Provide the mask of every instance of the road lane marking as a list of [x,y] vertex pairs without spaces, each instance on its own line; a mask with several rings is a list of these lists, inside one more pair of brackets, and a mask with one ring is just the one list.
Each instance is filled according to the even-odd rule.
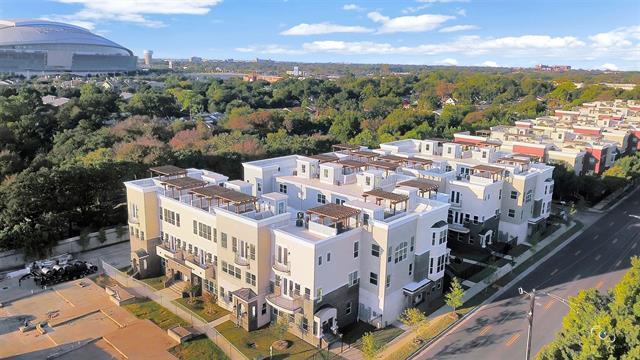
[[612,226],[614,226],[615,222],[613,221],[609,223],[610,228]]
[[579,274],[575,276],[573,280],[574,281],[578,281],[576,280],[580,279],[581,275]]
[[480,331],[479,336],[482,336],[486,334],[492,327],[491,325],[488,325],[486,326]]
[[547,310],[554,304],[554,300],[552,300],[544,306],[544,309]]
[[629,213],[625,210],[624,212],[623,210],[623,214],[627,215],[625,214]]
[[638,243],[634,243],[631,247],[631,249],[635,249],[635,248],[637,244]]
[[619,238],[614,238],[613,242],[612,240],[612,244],[613,244],[617,243],[618,239]]
[[601,254],[599,254],[595,257],[595,261],[599,261],[600,257],[601,259]]
[[616,261],[615,267],[619,267],[621,263],[621,261],[620,259],[617,263]]
[[559,270],[558,269],[554,269],[551,273],[550,275],[552,276],[558,272]]
[[592,238],[597,239],[599,236],[599,234],[597,234]]
[[509,347],[520,337],[520,333],[516,333],[506,342],[506,346]]
[[598,282],[595,287],[596,289],[600,289],[604,284],[604,281],[602,280]]
[[577,256],[581,253],[581,250],[577,250],[574,255]]

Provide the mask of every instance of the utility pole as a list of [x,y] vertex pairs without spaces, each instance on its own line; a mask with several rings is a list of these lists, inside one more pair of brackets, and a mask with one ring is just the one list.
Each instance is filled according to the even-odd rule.
[[535,289],[534,289],[528,294],[530,298],[530,310],[528,314],[528,333],[527,337],[526,356],[526,360],[530,360],[531,348],[532,337],[533,329],[533,320],[535,305]]

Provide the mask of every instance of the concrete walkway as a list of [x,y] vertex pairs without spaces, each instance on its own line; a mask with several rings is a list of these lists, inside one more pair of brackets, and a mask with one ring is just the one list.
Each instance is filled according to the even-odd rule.
[[344,359],[353,360],[360,360],[364,359],[364,355],[358,348],[354,347],[347,347],[345,344],[341,353],[341,346],[340,342],[336,342],[331,345],[329,351],[332,353],[338,355]]

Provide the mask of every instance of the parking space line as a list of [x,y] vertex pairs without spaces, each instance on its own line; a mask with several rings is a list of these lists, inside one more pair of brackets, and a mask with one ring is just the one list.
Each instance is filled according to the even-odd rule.
[[509,347],[520,337],[520,333],[516,333],[506,342],[506,346]]
[[488,325],[486,326],[480,331],[479,336],[482,336],[486,334],[492,327],[491,325]]
[[593,238],[596,239],[599,237],[599,234],[596,234],[596,236],[595,234]]
[[578,256],[581,252],[581,250],[577,250],[574,254],[576,256]]
[[614,226],[615,222],[613,221],[609,223],[610,228],[612,226]]
[[559,270],[558,269],[554,269],[551,273],[550,275],[552,276],[558,272]]
[[600,257],[601,259],[601,254],[599,254],[595,257],[595,261],[599,261]]
[[631,247],[631,249],[635,249],[635,248],[637,244],[638,243],[634,243]]
[[552,300],[544,306],[544,309],[547,310],[554,304],[554,300]]
[[612,240],[612,244],[613,244],[617,243],[618,239],[619,238],[614,238],[613,242]]

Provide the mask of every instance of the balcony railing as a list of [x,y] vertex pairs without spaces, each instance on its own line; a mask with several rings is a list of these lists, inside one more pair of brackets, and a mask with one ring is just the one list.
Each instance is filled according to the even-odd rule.
[[235,255],[234,262],[236,265],[241,266],[249,266],[249,259],[246,258],[241,256],[237,253]]
[[302,311],[304,306],[305,296],[299,295],[294,295],[290,298],[283,295],[280,286],[273,286],[273,292],[267,295],[266,298],[267,303],[281,310],[284,310],[290,312],[295,312]]
[[134,217],[129,216],[128,219],[128,223],[133,224],[139,224],[139,219]]
[[279,261],[274,257],[273,258],[272,267],[274,271],[275,271],[288,274],[290,273],[290,262],[288,262],[284,263]]

